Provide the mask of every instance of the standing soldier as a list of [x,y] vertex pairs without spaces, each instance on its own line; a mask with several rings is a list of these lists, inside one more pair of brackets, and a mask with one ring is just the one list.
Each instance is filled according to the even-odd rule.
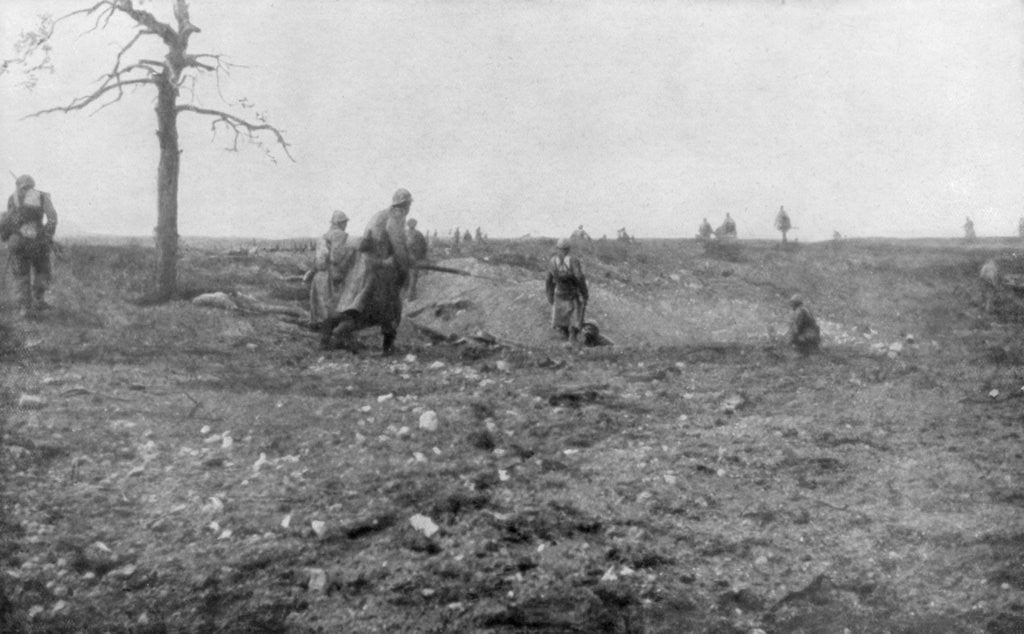
[[713,234],[713,230],[711,225],[705,216],[699,228],[698,235],[698,239],[705,242],[711,239]]
[[35,189],[34,179],[27,174],[16,178],[16,190],[8,199],[7,210],[0,218],[0,241],[9,242],[9,259],[13,272],[17,300],[22,318],[31,316],[34,310],[44,310],[50,307],[43,299],[52,277],[50,252],[57,225],[57,216],[49,194]]
[[347,226],[349,219],[345,213],[339,210],[333,213],[330,228],[316,243],[313,269],[306,273],[304,281],[310,285],[310,328],[317,330],[322,328],[332,310],[336,298],[348,272],[355,260],[356,248],[348,242]]
[[406,240],[406,220],[413,198],[406,189],[398,189],[394,194],[391,206],[372,215],[358,248],[358,254],[335,303],[334,310],[322,330],[321,346],[328,349],[339,348],[355,350],[353,336],[356,331],[370,327],[379,326],[382,334],[382,354],[392,355],[402,312],[401,290],[407,280],[412,263]]
[[781,206],[775,220],[775,226],[782,234],[782,244],[787,244],[787,233],[791,228],[791,221],[783,206]]
[[736,224],[728,212],[725,219],[720,227],[715,232],[718,237],[731,238],[737,237],[737,229]]
[[550,258],[546,282],[546,290],[548,302],[552,307],[552,328],[558,331],[562,337],[575,343],[582,328],[589,295],[587,284],[580,261],[570,255],[570,240],[562,238],[557,242],[558,252]]
[[801,355],[806,356],[818,349],[821,340],[820,329],[815,319],[808,309],[804,306],[802,298],[798,293],[790,298],[790,305],[793,310],[788,333],[790,342],[798,351]]
[[416,219],[410,218],[407,222],[407,238],[409,250],[413,263],[409,276],[408,289],[408,298],[410,301],[416,299],[418,279],[420,275],[420,271],[416,265],[426,261],[428,254],[428,244],[427,239],[424,234],[416,229],[417,223]]
[[965,237],[965,242],[973,242],[976,237],[974,225],[973,221],[968,217],[967,217],[963,226]]

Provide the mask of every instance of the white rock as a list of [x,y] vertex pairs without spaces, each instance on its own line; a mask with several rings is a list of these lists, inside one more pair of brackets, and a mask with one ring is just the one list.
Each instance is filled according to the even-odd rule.
[[311,568],[307,570],[309,574],[308,590],[314,592],[320,592],[324,591],[327,585],[327,576],[325,571],[320,568]]
[[200,429],[200,433],[203,435],[208,435],[211,430],[210,426],[209,425],[205,425]]
[[418,462],[425,462],[427,461],[426,457],[423,453],[419,452],[414,452],[413,455],[415,461]]
[[258,459],[253,463],[252,469],[254,473],[258,473],[263,465],[269,462],[267,459],[266,454],[261,452]]
[[322,538],[326,533],[327,527],[325,522],[321,520],[311,520],[311,527],[314,532],[318,538]]
[[394,398],[394,394],[393,393],[389,393],[387,394],[381,395],[377,397],[377,403],[381,403],[385,402]]
[[292,519],[292,515],[288,513],[282,520],[280,524],[281,528],[288,529],[290,525]]
[[19,409],[32,410],[36,410],[44,408],[46,404],[45,400],[40,396],[27,394],[21,394],[18,400],[17,406]]
[[510,480],[510,475],[508,471],[503,469],[499,469],[498,474],[499,480],[503,482]]
[[221,445],[223,449],[230,449],[234,442],[232,437],[226,433],[222,436]]
[[419,418],[419,428],[430,432],[436,431],[438,427],[438,417],[435,411],[429,410],[422,413]]
[[431,537],[438,532],[439,526],[430,518],[421,514],[415,514],[410,519],[410,524],[417,530],[427,537]]
[[215,292],[211,293],[206,293],[196,296],[192,301],[193,305],[208,307],[219,308],[229,310],[235,310],[237,306],[230,296],[223,292]]

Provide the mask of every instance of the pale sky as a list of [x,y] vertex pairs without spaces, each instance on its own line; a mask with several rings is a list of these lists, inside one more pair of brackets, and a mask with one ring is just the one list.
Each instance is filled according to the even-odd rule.
[[[285,237],[317,235],[325,230],[333,208],[347,212],[354,232],[402,186],[412,191],[419,228],[445,235],[452,227],[481,228],[493,237],[564,236],[581,223],[595,238],[623,227],[638,237],[692,237],[704,216],[715,226],[730,211],[743,238],[774,238],[774,213],[785,204],[801,241],[828,240],[834,230],[848,236],[937,237],[961,235],[965,216],[972,216],[979,236],[1011,235],[1024,211],[1024,4],[1019,0],[921,0],[620,2],[452,1],[192,0],[191,19],[203,31],[192,38],[190,51],[221,53],[240,66],[220,82],[221,93],[230,101],[244,96],[256,109],[234,109],[218,97],[212,75],[200,78],[197,102],[248,116],[258,109],[287,134],[296,163],[275,150],[276,166],[255,147],[225,153],[228,136],[211,139],[209,119],[186,113],[178,117],[183,149],[178,230],[182,235]],[[22,116],[90,92],[132,33],[128,19],[118,15],[107,28],[88,33],[91,20],[64,21],[54,39],[56,71],[28,92],[13,74],[0,75],[0,171],[33,174],[40,189],[50,192],[65,225],[96,233],[149,235],[155,225],[157,148],[153,88],[143,87],[107,108],[21,120]],[[2,57],[11,57],[11,43],[42,11],[57,15],[92,4],[92,0],[4,0],[0,5]],[[168,0],[137,1],[137,5],[169,19]],[[162,58],[160,43],[152,37],[144,55]]]

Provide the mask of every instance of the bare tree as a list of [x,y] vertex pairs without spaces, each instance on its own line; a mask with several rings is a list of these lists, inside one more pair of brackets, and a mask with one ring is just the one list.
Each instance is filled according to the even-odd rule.
[[[261,136],[269,135],[290,159],[289,145],[280,130],[267,122],[265,115],[256,112],[253,121],[228,112],[179,102],[180,93],[187,84],[193,86],[198,76],[211,73],[219,80],[228,65],[218,53],[188,53],[190,37],[201,30],[190,21],[188,0],[173,0],[174,25],[160,21],[150,12],[137,8],[132,0],[100,0],[91,6],[53,19],[44,16],[36,30],[24,33],[15,44],[15,57],[3,60],[0,75],[14,66],[24,67],[29,78],[25,85],[34,85],[36,71],[52,70],[50,59],[50,39],[58,23],[76,17],[93,19],[92,31],[104,28],[117,16],[127,17],[133,22],[134,34],[118,51],[110,71],[100,76],[98,87],[90,93],[75,98],[68,104],[31,113],[27,118],[53,113],[68,113],[92,107],[101,109],[121,100],[124,95],[142,86],[153,86],[156,90],[157,135],[161,149],[157,177],[158,199],[156,289],[156,300],[166,301],[175,295],[177,284],[178,233],[177,228],[180,155],[177,121],[179,113],[189,113],[210,117],[212,132],[226,131],[232,139],[229,149],[237,152],[239,141],[247,141],[263,149],[272,161],[274,156],[261,142]],[[159,38],[168,50],[163,60],[142,58],[126,59],[139,41],[151,37]],[[244,97],[237,102],[241,108],[253,108]]]

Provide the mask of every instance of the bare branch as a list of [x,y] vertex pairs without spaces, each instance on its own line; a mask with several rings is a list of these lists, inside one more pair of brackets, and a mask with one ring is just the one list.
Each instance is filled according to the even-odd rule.
[[151,84],[156,84],[156,79],[132,79],[128,80],[119,80],[113,83],[103,85],[98,89],[89,95],[75,98],[68,105],[50,108],[38,111],[21,118],[24,119],[32,118],[55,112],[61,112],[66,113],[83,109],[91,104],[95,103],[100,97],[112,91],[118,91],[118,96],[115,101],[120,99],[123,94],[123,89],[128,86],[134,85]]
[[139,24],[145,27],[150,31],[159,36],[169,47],[174,48],[178,43],[178,36],[170,25],[163,23],[158,20],[150,13],[144,10],[136,9],[131,0],[118,0],[116,8],[129,16]]
[[[237,151],[238,141],[242,137],[267,151],[256,136],[261,132],[268,132],[272,134],[290,160],[295,161],[289,150],[290,144],[286,142],[282,132],[277,128],[265,122],[262,115],[256,115],[263,122],[258,124],[252,123],[235,115],[218,110],[203,108],[188,104],[177,105],[176,112],[191,112],[214,117],[211,127],[215,134],[219,126],[223,126],[232,130],[234,134],[234,143],[231,151]],[[268,151],[268,156],[273,160]]]

